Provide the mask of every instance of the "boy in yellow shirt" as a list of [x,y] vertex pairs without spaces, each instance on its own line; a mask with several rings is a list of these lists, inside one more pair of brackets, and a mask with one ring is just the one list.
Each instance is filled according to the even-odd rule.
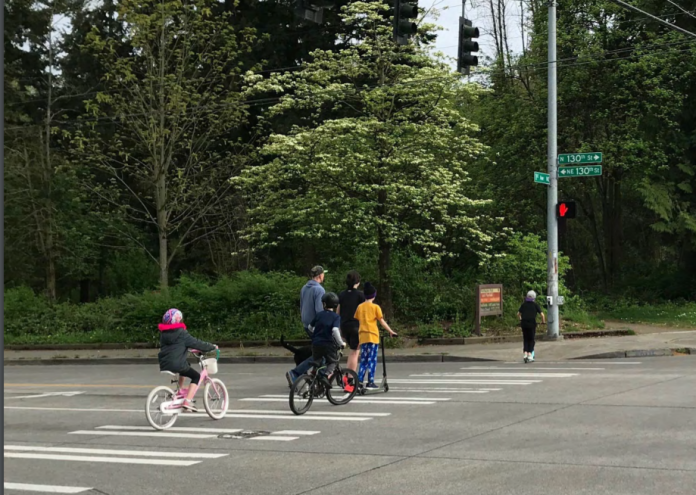
[[369,370],[367,388],[378,388],[374,382],[375,378],[378,350],[380,340],[377,322],[390,333],[391,336],[396,336],[384,319],[382,310],[379,305],[373,303],[376,296],[376,290],[370,282],[366,282],[364,289],[364,293],[366,301],[358,306],[355,316],[359,323],[360,362],[359,367],[359,383],[364,383],[365,372]]

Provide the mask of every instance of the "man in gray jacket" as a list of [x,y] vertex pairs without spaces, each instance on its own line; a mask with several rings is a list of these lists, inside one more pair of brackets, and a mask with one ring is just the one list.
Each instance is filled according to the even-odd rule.
[[[312,278],[301,288],[300,300],[301,320],[306,333],[311,337],[308,328],[310,324],[314,319],[317,314],[323,311],[322,298],[325,292],[322,286],[326,272],[322,266],[319,265],[312,268],[310,274]],[[313,357],[309,357],[295,368],[286,373],[288,384],[291,388],[293,382],[300,376],[306,373],[310,369]]]

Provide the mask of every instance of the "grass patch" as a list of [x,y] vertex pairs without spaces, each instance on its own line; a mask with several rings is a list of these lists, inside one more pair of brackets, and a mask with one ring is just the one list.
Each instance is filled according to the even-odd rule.
[[696,303],[688,303],[682,304],[668,303],[653,305],[641,305],[637,304],[623,305],[610,309],[604,309],[599,312],[597,316],[604,319],[610,319],[623,321],[627,323],[637,323],[663,325],[684,328],[696,327]]

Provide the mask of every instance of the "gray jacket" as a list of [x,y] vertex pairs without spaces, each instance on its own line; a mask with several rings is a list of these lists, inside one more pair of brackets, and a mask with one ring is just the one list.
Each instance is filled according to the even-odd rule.
[[301,290],[300,300],[301,318],[302,324],[306,330],[316,316],[316,315],[324,310],[322,302],[322,298],[325,293],[325,289],[319,283],[314,280],[309,280]]
[[161,349],[158,356],[161,371],[169,371],[177,373],[187,370],[190,366],[187,360],[187,349],[194,349],[207,352],[215,349],[214,345],[197,339],[192,336],[183,328],[161,331],[160,336],[160,345]]

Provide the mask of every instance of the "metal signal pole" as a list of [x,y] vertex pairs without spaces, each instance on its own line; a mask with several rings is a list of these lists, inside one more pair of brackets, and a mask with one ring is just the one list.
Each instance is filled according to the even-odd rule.
[[550,183],[548,188],[547,207],[547,225],[548,247],[547,281],[548,309],[547,339],[557,339],[559,335],[558,276],[558,224],[556,216],[556,206],[558,195],[557,153],[557,72],[556,39],[556,0],[549,0],[548,8],[548,146],[547,167]]

